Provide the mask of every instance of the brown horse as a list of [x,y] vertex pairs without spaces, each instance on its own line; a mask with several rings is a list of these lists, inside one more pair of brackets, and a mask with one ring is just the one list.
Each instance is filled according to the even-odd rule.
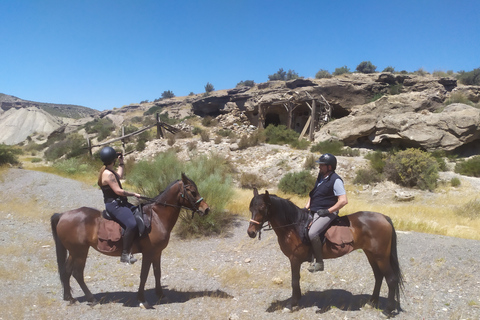
[[[149,307],[145,300],[144,290],[150,267],[152,265],[155,278],[155,291],[159,300],[163,297],[161,282],[161,254],[168,244],[171,232],[178,218],[181,209],[186,208],[203,216],[209,212],[209,206],[200,195],[194,182],[182,173],[182,179],[172,183],[149,204],[143,205],[143,210],[151,215],[151,231],[140,238],[136,239],[132,248],[133,253],[142,252],[142,261],[140,281],[137,297],[140,306]],[[56,247],[57,261],[60,277],[64,290],[63,299],[72,302],[76,301],[71,295],[70,278],[72,274],[79,284],[85,294],[86,300],[90,303],[95,304],[96,300],[84,282],[84,270],[88,252],[90,247],[98,251],[98,234],[99,222],[103,219],[100,211],[92,208],[82,207],[77,209],[52,215],[51,220],[52,232]],[[112,256],[121,256],[122,247],[120,244],[117,250],[106,254]]]
[[[375,281],[374,291],[368,303],[377,307],[379,300],[379,294],[383,279],[385,277],[388,287],[388,301],[385,313],[390,315],[396,307],[400,312],[400,291],[403,287],[403,280],[397,255],[396,233],[390,218],[380,213],[362,211],[347,215],[350,224],[349,228],[353,238],[353,249],[363,249],[373,270]],[[298,230],[304,227],[301,222],[306,220],[306,216],[309,214],[307,210],[301,209],[290,201],[273,195],[269,195],[268,191],[260,195],[254,188],[254,195],[249,208],[252,214],[252,218],[247,231],[250,238],[255,238],[264,225],[268,221],[278,237],[278,241],[282,252],[290,259],[292,279],[292,296],[287,306],[290,309],[298,304],[301,297],[300,280],[300,267],[303,262],[312,260],[312,250],[310,246],[303,243]],[[337,258],[339,254],[333,252],[328,246],[323,245],[323,255],[325,259]]]

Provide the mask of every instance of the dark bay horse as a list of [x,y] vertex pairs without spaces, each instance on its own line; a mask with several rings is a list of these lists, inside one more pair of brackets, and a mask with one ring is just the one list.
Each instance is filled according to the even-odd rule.
[[[349,229],[353,237],[353,249],[363,249],[374,272],[375,282],[373,293],[368,303],[374,306],[378,306],[379,296],[383,278],[385,278],[388,286],[388,301],[385,313],[391,315],[395,308],[400,312],[400,291],[403,287],[403,277],[401,272],[397,255],[397,241],[395,229],[390,218],[382,214],[374,212],[360,211],[347,216],[350,223]],[[281,251],[290,259],[292,279],[292,296],[287,307],[291,309],[298,304],[301,297],[300,280],[300,267],[303,262],[311,261],[312,255],[312,250],[311,246],[304,244],[297,230],[300,221],[305,221],[305,215],[309,214],[307,210],[298,207],[290,201],[274,195],[269,195],[268,191],[259,195],[258,191],[254,188],[254,195],[249,208],[252,214],[247,233],[252,239],[261,231],[265,223],[269,222],[276,234]],[[330,250],[328,246],[323,245],[323,259],[337,258],[339,255]]]
[[[132,253],[142,253],[142,262],[139,287],[137,297],[140,306],[149,307],[144,296],[144,290],[150,267],[152,265],[155,278],[155,291],[158,299],[163,297],[161,282],[161,254],[168,244],[171,232],[179,216],[180,210],[184,208],[197,212],[201,215],[206,215],[210,209],[208,205],[199,194],[196,184],[182,173],[182,179],[172,183],[149,204],[143,205],[143,211],[152,215],[151,232],[136,239],[132,248]],[[100,252],[97,247],[98,241],[97,234],[101,218],[101,211],[92,208],[82,207],[77,209],[52,215],[51,220],[52,232],[56,247],[57,262],[61,281],[64,289],[63,299],[71,302],[75,301],[71,293],[70,280],[71,274],[76,279],[83,291],[88,302],[94,304],[96,300],[84,282],[84,270],[88,252],[90,247]],[[122,249],[121,244],[117,250],[106,254],[112,256],[120,256]]]

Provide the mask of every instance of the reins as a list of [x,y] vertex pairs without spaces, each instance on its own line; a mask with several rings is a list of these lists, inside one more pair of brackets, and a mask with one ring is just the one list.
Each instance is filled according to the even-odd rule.
[[202,197],[197,200],[198,201],[193,202],[189,197],[185,197],[185,192],[187,185],[184,184],[182,194],[181,193],[182,198],[187,199],[192,207],[192,208],[180,205],[181,206],[164,202],[158,202],[153,198],[142,196],[138,198],[152,203],[153,203],[165,206],[165,207],[168,206],[176,208],[185,209],[192,211],[192,219],[194,214],[194,213],[199,211],[197,207],[197,205],[202,201],[205,199]]

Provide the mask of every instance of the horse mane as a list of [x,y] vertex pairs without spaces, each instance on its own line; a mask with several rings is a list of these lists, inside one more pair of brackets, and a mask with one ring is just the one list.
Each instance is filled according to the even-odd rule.
[[285,199],[277,196],[273,194],[270,194],[270,199],[275,209],[275,215],[278,219],[282,220],[284,224],[296,224],[305,220],[306,216],[309,214],[307,210],[300,208],[291,201],[289,199]]
[[153,203],[155,203],[157,204],[161,202],[161,199],[164,194],[174,185],[180,181],[181,180],[176,180],[172,182],[171,182],[168,186],[155,197],[154,197],[152,201],[147,204]]

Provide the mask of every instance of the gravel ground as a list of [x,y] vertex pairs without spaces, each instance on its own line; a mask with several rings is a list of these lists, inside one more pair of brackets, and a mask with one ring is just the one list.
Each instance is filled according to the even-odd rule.
[[[283,313],[282,309],[291,293],[289,262],[280,250],[274,232],[264,232],[261,241],[250,239],[246,233],[248,221],[240,217],[227,237],[185,241],[173,236],[162,257],[162,283],[166,297],[152,309],[146,310],[136,307],[135,299],[139,281],[140,263],[130,266],[121,264],[118,258],[111,258],[91,250],[85,271],[86,282],[100,303],[93,307],[88,306],[76,281],[72,278],[73,295],[80,301],[72,306],[62,300],[62,291],[55,260],[55,252],[49,224],[51,214],[87,205],[99,208],[103,206],[99,188],[53,175],[20,169],[9,169],[0,179],[0,297],[1,319],[127,319],[138,317],[147,319],[384,319],[380,309],[361,307],[374,289],[373,274],[364,254],[358,250],[342,258],[326,261],[326,272],[311,275],[303,265],[301,284],[303,294],[299,310],[292,313]],[[395,319],[480,319],[480,308],[479,241],[411,232],[398,232],[399,257],[405,280],[405,290],[402,300],[403,311]],[[153,275],[151,272],[147,283],[146,298],[151,303],[155,302]],[[384,282],[381,294],[381,307],[385,307],[387,290]]]

